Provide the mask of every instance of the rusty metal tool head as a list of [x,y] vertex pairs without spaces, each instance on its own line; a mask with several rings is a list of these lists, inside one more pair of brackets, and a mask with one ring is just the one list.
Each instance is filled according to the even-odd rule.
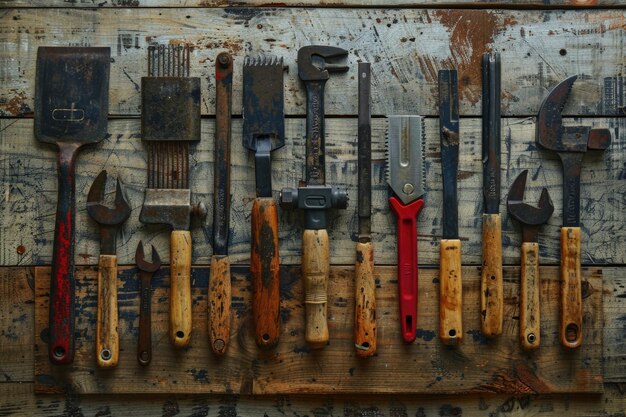
[[330,62],[328,61],[345,58],[349,52],[339,47],[328,46],[312,45],[300,48],[298,52],[298,70],[300,79],[304,81],[313,81],[328,80],[330,77],[330,72],[344,72],[348,70],[348,66]]
[[507,198],[507,208],[510,215],[522,224],[523,236],[523,242],[538,242],[538,227],[545,224],[551,216],[554,210],[553,204],[547,189],[543,187],[538,204],[534,206],[523,202],[524,192],[526,185],[528,170],[525,170],[520,173],[511,186]]
[[161,264],[161,260],[159,255],[154,245],[151,245],[151,254],[152,260],[148,262],[145,258],[143,244],[141,240],[137,247],[135,255],[135,262],[139,270],[150,273],[154,273],[160,268]]
[[541,105],[537,119],[536,130],[536,138],[537,144],[546,149],[557,152],[562,162],[564,174],[563,187],[563,225],[576,227],[580,226],[580,177],[583,155],[589,150],[606,150],[610,144],[611,136],[609,129],[593,129],[587,126],[564,126],[561,113],[577,76],[574,75],[564,80],[552,89]]
[[35,110],[34,129],[36,138],[42,142],[56,144],[58,151],[58,172],[59,182],[50,286],[49,340],[48,348],[50,361],[55,364],[70,364],[74,359],[74,292],[75,288],[74,265],[75,185],[75,160],[77,153],[83,145],[99,142],[106,136],[108,123],[108,98],[110,63],[110,48],[56,47],[40,47],[37,52],[37,64],[35,94]]
[[507,199],[507,208],[511,217],[519,221],[522,225],[521,267],[520,274],[520,311],[519,318],[520,322],[519,329],[520,344],[526,351],[539,348],[541,335],[540,322],[540,291],[538,229],[541,225],[546,223],[554,211],[554,207],[546,188],[542,189],[541,196],[536,207],[523,202],[528,170],[524,170],[520,173],[511,186]]
[[152,261],[145,260],[143,244],[141,240],[137,247],[135,255],[135,262],[140,272],[140,284],[141,288],[140,295],[139,336],[137,350],[137,359],[140,365],[146,366],[150,363],[152,354],[151,343],[151,295],[152,291],[151,284],[152,275],[161,267],[161,260],[156,249],[152,244]]
[[107,173],[104,169],[96,178],[90,188],[87,199],[87,211],[91,218],[97,222],[100,226],[101,243],[100,254],[114,255],[116,252],[116,237],[118,227],[129,217],[132,210],[127,201],[122,190],[120,179],[116,179],[116,192],[113,208],[108,207],[102,203],[104,198],[104,194],[107,177]]
[[542,103],[537,119],[536,134],[536,142],[542,147],[556,152],[561,161],[563,170],[563,226],[561,230],[561,322],[560,337],[562,346],[572,349],[582,345],[582,320],[583,312],[582,303],[581,262],[580,193],[582,163],[584,155],[588,150],[606,150],[610,143],[611,137],[609,129],[593,129],[587,126],[563,126],[561,112],[577,76],[571,76],[555,86]]

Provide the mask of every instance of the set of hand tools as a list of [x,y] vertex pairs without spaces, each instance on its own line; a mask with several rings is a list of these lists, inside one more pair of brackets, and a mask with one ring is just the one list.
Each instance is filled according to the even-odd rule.
[[[170,244],[169,340],[176,349],[190,345],[192,329],[191,267],[192,261],[191,217],[203,218],[207,211],[203,203],[191,203],[189,145],[200,140],[200,78],[190,76],[190,49],[185,45],[151,45],[148,49],[148,75],[142,78],[142,138],[147,148],[147,186],[139,221],[148,224],[166,224],[171,227]],[[49,357],[54,364],[71,364],[74,354],[74,221],[75,203],[74,160],[81,145],[102,141],[107,131],[110,48],[73,48],[45,47],[38,50],[36,94],[35,135],[41,141],[58,145],[59,188],[51,282]],[[279,341],[280,327],[278,208],[272,195],[271,152],[285,145],[283,74],[286,68],[282,59],[267,56],[245,57],[243,68],[243,146],[254,153],[256,192],[252,207],[250,269],[253,288],[252,307],[256,344],[262,348],[274,348]],[[306,179],[296,188],[282,189],[278,200],[283,209],[303,209],[302,268],[306,322],[305,339],[311,348],[323,348],[329,341],[327,317],[330,247],[327,210],[347,208],[347,191],[326,184],[325,155],[324,88],[332,73],[346,72],[348,67],[340,62],[349,52],[332,46],[304,46],[298,52],[298,73],[306,88]],[[606,150],[610,142],[609,130],[562,126],[561,112],[576,76],[558,83],[542,103],[537,120],[537,144],[558,154],[563,164],[563,214],[561,272],[561,343],[573,349],[582,343],[582,314],[579,199],[582,159],[587,150]],[[416,115],[388,115],[387,180],[390,188],[389,205],[397,220],[399,313],[403,340],[410,344],[416,337],[418,286],[417,218],[425,203],[424,118]],[[233,57],[224,51],[216,57],[215,76],[216,102],[213,220],[213,246],[208,291],[208,333],[213,353],[223,355],[229,346],[231,302],[230,260],[228,254],[230,222],[230,175]],[[455,345],[463,339],[462,312],[461,239],[459,235],[457,184],[461,138],[457,70],[439,70],[439,127],[443,191],[442,234],[440,245],[440,341]],[[500,206],[500,55],[485,54],[482,61],[483,81],[483,198],[481,308],[482,331],[488,338],[502,334],[503,308],[502,248]],[[358,63],[358,235],[356,244],[354,345],[357,357],[370,357],[377,351],[376,307],[371,216],[371,64]],[[87,213],[99,225],[101,248],[99,261],[96,355],[99,367],[115,367],[119,356],[116,235],[132,210],[118,178],[113,206],[104,203],[107,172],[99,173],[87,195]],[[545,187],[536,207],[523,202],[528,171],[523,171],[512,185],[506,201],[509,215],[522,224],[520,339],[523,349],[536,349],[540,342],[538,227],[547,222],[555,208]],[[151,278],[161,265],[159,254],[152,246],[151,261],[145,259],[141,241],[134,256],[141,280],[139,335],[137,359],[142,366],[151,362]]]

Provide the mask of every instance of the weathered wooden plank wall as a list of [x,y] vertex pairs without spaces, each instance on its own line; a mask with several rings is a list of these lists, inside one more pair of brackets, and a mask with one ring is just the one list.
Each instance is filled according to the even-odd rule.
[[62,9],[46,9],[17,9],[0,11],[3,24],[0,34],[0,83],[0,114],[15,116],[31,113],[33,108],[36,47],[46,45],[77,45],[110,46],[112,50],[110,113],[117,115],[139,115],[141,77],[147,73],[146,47],[150,42],[171,43],[186,42],[194,46],[192,75],[203,78],[203,114],[214,115],[214,60],[218,53],[226,48],[235,58],[233,110],[239,114],[241,107],[241,74],[244,55],[264,52],[281,56],[290,68],[285,81],[286,112],[291,115],[305,115],[304,89],[297,78],[296,53],[301,46],[313,44],[332,44],[348,50],[350,70],[347,74],[333,75],[327,86],[326,113],[333,115],[353,115],[357,113],[356,100],[345,100],[356,95],[356,63],[360,60],[372,62],[372,112],[377,115],[408,113],[436,116],[437,69],[455,67],[459,69],[460,115],[480,115],[480,60],[484,51],[495,50],[502,53],[503,116],[535,115],[548,90],[568,75],[581,75],[564,110],[567,115],[623,115],[624,57],[624,10],[565,11],[410,9],[315,9],[283,8],[173,9]]
[[[0,182],[4,199],[0,213],[6,221],[1,222],[0,265],[38,265],[51,263],[54,226],[52,222],[56,207],[55,153],[52,148],[39,144],[33,136],[32,120],[0,120]],[[167,227],[142,225],[138,219],[146,181],[146,153],[140,138],[140,122],[136,118],[110,121],[108,140],[82,152],[77,164],[77,213],[76,264],[97,264],[99,249],[98,228],[85,211],[87,191],[96,175],[103,169],[123,180],[134,210],[118,241],[118,255],[120,264],[132,264],[138,240],[154,244],[165,260],[169,259],[169,231]],[[608,152],[586,155],[582,176],[583,263],[588,264],[626,263],[626,204],[624,197],[626,190],[626,127],[624,118],[568,119],[567,123],[612,128],[613,142]],[[555,213],[541,232],[541,261],[546,264],[558,264],[560,255],[561,195],[561,168],[555,154],[538,149],[534,142],[535,126],[533,118],[508,118],[503,120],[503,136],[502,193],[505,198],[510,184],[523,169],[530,169],[532,175],[526,195],[530,201],[538,199],[541,187],[547,186],[556,207]],[[348,209],[333,213],[331,227],[331,263],[336,264],[354,264],[357,227],[356,201],[357,189],[356,155],[357,127],[356,118],[327,119],[327,177],[331,184],[347,188],[352,200]],[[459,186],[460,236],[463,242],[463,263],[480,265],[482,208],[481,120],[474,118],[463,118],[460,123],[462,135]],[[250,212],[255,190],[253,155],[241,146],[241,120],[235,120],[233,133],[232,170],[231,262],[248,264],[250,246]],[[438,264],[441,234],[442,185],[439,155],[438,118],[426,120],[426,204],[419,218],[419,256],[421,264]],[[373,237],[376,248],[376,263],[396,264],[395,220],[386,200],[388,193],[384,175],[385,119],[375,119],[373,126]],[[210,214],[201,226],[192,230],[194,264],[210,263],[212,227],[213,119],[202,122],[202,140],[192,153],[191,187],[195,201],[203,201],[208,205]],[[286,147],[273,153],[273,185],[276,197],[281,188],[295,186],[304,176],[304,119],[287,119]],[[283,264],[300,264],[302,218],[300,214],[279,210],[280,256]],[[506,264],[519,264],[521,228],[506,215],[506,201],[502,198],[504,258]]]
[[[251,6],[243,9],[221,0],[0,0],[0,118],[0,244],[0,265],[26,265],[0,271],[0,414],[229,415],[426,415],[603,415],[622,416],[626,407],[626,320],[624,316],[624,239],[626,180],[624,121],[624,6],[620,0],[512,0],[500,3],[436,0],[411,5],[403,1],[338,0],[318,4],[311,0],[281,2],[276,9],[263,0],[244,0],[236,4]],[[209,203],[214,101],[212,74],[215,55],[224,48],[232,52],[240,64],[247,53],[269,52],[283,57],[292,69],[286,77],[289,146],[276,154],[277,166],[288,167],[289,175],[276,175],[275,188],[294,185],[302,175],[304,92],[297,78],[295,59],[297,48],[310,43],[331,43],[350,50],[350,72],[328,82],[327,110],[338,118],[328,121],[329,167],[333,180],[355,192],[356,88],[355,70],[358,59],[373,62],[373,97],[376,174],[381,172],[385,114],[407,112],[436,116],[436,71],[456,65],[460,72],[462,130],[465,134],[460,183],[464,264],[479,264],[480,162],[480,97],[479,58],[483,51],[499,50],[503,58],[503,125],[507,158],[503,168],[503,191],[523,168],[539,169],[528,195],[538,197],[538,188],[547,183],[558,210],[541,234],[542,263],[558,263],[557,229],[560,222],[560,172],[556,158],[534,146],[534,116],[548,89],[567,75],[580,75],[566,109],[567,123],[610,127],[614,141],[609,152],[586,157],[583,173],[583,262],[601,265],[604,282],[604,396],[530,396],[340,397],[150,396],[136,397],[79,396],[70,390],[66,396],[33,397],[34,317],[33,264],[49,264],[56,192],[53,151],[34,143],[31,120],[15,119],[32,116],[36,48],[42,45],[107,45],[112,47],[111,138],[81,155],[78,170],[81,201],[92,178],[104,167],[125,179],[135,208],[141,204],[145,179],[143,147],[138,136],[139,94],[136,86],[146,71],[146,47],[149,42],[189,42],[195,46],[193,74],[203,79],[203,141],[197,149],[194,188],[198,197]],[[439,226],[436,217],[442,203],[435,118],[427,120],[429,161],[427,206],[420,220],[420,263],[437,264]],[[234,153],[233,251],[235,263],[247,263],[247,219],[252,187],[252,159],[241,149]],[[386,192],[382,176],[376,175],[374,196],[377,263],[395,263],[393,220],[385,204]],[[353,264],[354,206],[334,218],[333,263]],[[140,234],[166,253],[166,231],[140,228],[135,214],[125,229],[120,255],[127,264]],[[299,261],[300,218],[281,214],[281,262],[296,265]],[[95,226],[79,213],[79,264],[94,264],[98,251]],[[520,234],[517,226],[505,219],[505,263],[516,264]],[[207,264],[209,254],[210,218],[203,229],[196,229],[194,261]],[[239,115],[241,66],[235,65],[235,112]],[[547,10],[571,5],[618,7],[613,9]],[[236,120],[234,140],[239,144],[241,124]]]

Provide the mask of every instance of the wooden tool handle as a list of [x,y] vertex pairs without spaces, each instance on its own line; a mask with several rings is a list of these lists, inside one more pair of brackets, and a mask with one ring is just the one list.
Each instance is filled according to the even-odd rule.
[[374,355],[377,347],[376,328],[376,307],[375,290],[374,265],[374,257],[373,244],[369,242],[364,243],[358,242],[356,249],[355,284],[355,309],[354,342],[357,356],[362,357],[368,357]]
[[111,368],[117,366],[119,357],[118,313],[117,296],[117,257],[114,255],[100,255],[99,259],[98,280],[98,297],[97,320],[96,351],[97,365],[102,368]]
[[58,194],[50,286],[49,327],[49,360],[55,364],[68,364],[72,362],[74,357],[75,288],[74,265],[74,237],[75,215],[75,153],[79,145],[61,142],[59,146],[58,161]]
[[209,302],[208,306],[209,310],[209,326],[208,330],[210,343],[213,352],[218,355],[223,355],[226,351],[229,343],[230,327],[231,299],[231,287],[230,264],[228,255],[212,255],[209,283]]
[[534,242],[523,242],[521,252],[521,270],[520,293],[520,341],[523,349],[528,350],[538,349],[540,343],[540,307],[539,290],[540,286],[539,273],[539,250],[538,243]]
[[272,348],[278,343],[280,331],[280,295],[279,291],[280,275],[278,243],[278,229],[277,208],[273,198],[261,197],[255,199],[253,204],[251,226],[252,232],[251,261],[250,270],[252,275],[253,291],[253,314],[255,325],[255,337],[257,345],[262,348]]
[[319,230],[305,230],[303,236],[302,271],[304,282],[305,297],[306,323],[305,339],[312,349],[320,349],[327,345],[329,338],[329,334],[327,322],[327,295],[329,272],[329,243],[328,232],[324,229]]
[[561,343],[564,347],[571,348],[576,348],[580,346],[582,342],[582,297],[581,274],[581,231],[580,227],[561,227],[561,234]]
[[488,337],[494,337],[502,334],[503,324],[503,291],[502,258],[501,219],[500,214],[483,214],[482,247],[481,305],[481,315],[482,333]]
[[444,344],[456,344],[461,342],[463,337],[462,320],[462,288],[461,265],[461,241],[458,239],[442,239],[440,247],[440,332],[439,337]]
[[191,339],[192,321],[191,294],[191,273],[192,243],[190,231],[184,230],[176,230],[171,232],[170,241],[170,258],[171,262],[170,273],[170,325],[169,332],[170,340],[175,348],[182,348],[188,345]]

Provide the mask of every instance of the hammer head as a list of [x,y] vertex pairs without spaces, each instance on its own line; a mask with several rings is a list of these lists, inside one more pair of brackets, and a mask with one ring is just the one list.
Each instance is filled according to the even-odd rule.
[[298,69],[300,79],[304,81],[323,80],[329,79],[329,72],[343,72],[348,70],[348,66],[326,62],[331,59],[347,57],[348,51],[338,47],[313,45],[300,48],[298,52]]
[[576,152],[583,153],[588,150],[607,150],[611,137],[609,129],[593,129],[583,126],[563,127],[561,113],[577,76],[575,75],[562,81],[552,89],[541,105],[537,119],[536,132],[536,141],[541,147],[558,152]]

